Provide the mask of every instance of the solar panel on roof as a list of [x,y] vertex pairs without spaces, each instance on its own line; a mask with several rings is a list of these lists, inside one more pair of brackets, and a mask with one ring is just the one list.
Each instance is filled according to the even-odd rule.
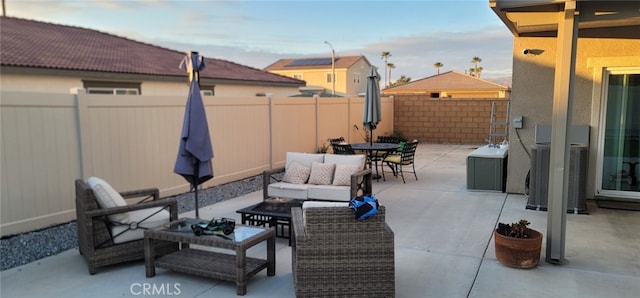
[[332,59],[330,58],[313,58],[309,59],[297,59],[292,61],[285,66],[302,66],[321,65],[331,65],[332,63]]

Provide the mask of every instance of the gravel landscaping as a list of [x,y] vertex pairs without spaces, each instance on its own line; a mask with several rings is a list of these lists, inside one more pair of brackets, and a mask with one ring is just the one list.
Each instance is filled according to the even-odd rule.
[[[57,254],[70,249],[77,248],[77,230],[76,221],[70,222],[49,227],[40,230],[14,235],[7,236],[0,239],[0,251],[1,259],[0,270],[4,270],[16,267],[50,256]],[[237,197],[262,189],[262,176],[260,175],[198,191],[199,205],[201,207]],[[194,194],[192,192],[175,196],[178,200],[179,213],[190,211],[195,209]]]

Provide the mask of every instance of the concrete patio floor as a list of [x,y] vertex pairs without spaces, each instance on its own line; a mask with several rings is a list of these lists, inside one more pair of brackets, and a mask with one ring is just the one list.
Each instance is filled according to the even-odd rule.
[[[387,181],[373,182],[374,193],[387,210],[387,222],[395,232],[396,262],[396,297],[638,297],[640,290],[640,212],[602,209],[589,202],[587,215],[567,215],[566,257],[568,262],[564,265],[553,265],[545,262],[545,238],[540,264],[536,268],[525,270],[506,267],[495,261],[492,233],[497,222],[514,222],[524,217],[532,222],[531,227],[546,234],[547,212],[526,210],[526,197],[520,194],[468,191],[466,187],[466,155],[474,150],[472,145],[452,145],[420,144],[416,155],[417,181],[409,174],[405,185],[400,179],[386,177]],[[235,284],[158,269],[155,277],[146,279],[143,261],[102,268],[96,275],[89,275],[85,263],[76,248],[61,254],[1,272],[0,297],[119,297],[152,296],[199,297],[236,297]],[[291,250],[286,239],[277,238],[276,276],[268,277],[265,270],[250,279],[245,297],[294,297],[291,267]],[[201,217],[224,216],[240,219],[236,210],[261,201],[263,194],[259,191],[244,196],[201,208]],[[263,256],[264,244],[249,250],[248,255]],[[180,217],[194,216],[192,211]]]

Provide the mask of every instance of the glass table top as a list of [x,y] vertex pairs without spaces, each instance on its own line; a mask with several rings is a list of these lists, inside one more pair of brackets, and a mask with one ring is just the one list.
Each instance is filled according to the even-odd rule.
[[[225,235],[221,232],[217,232],[213,235],[203,235],[198,237],[219,237],[222,239],[230,240],[231,241],[240,242],[255,236],[265,231],[266,229],[261,227],[257,227],[240,225],[235,225],[234,232],[228,235]],[[201,223],[201,222],[208,223],[208,220],[188,218],[184,218],[166,225],[160,230],[180,233],[184,233],[194,235],[194,233],[191,227],[192,224]]]

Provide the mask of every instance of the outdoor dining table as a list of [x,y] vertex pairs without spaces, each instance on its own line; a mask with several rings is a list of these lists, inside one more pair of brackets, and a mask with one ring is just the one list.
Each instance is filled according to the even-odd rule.
[[[373,157],[374,152],[382,151],[388,153],[395,151],[399,148],[399,144],[393,143],[381,143],[376,142],[372,143],[359,143],[351,144],[352,150],[363,151],[368,155],[368,165],[371,170],[372,168],[372,163],[374,156]],[[377,159],[376,161],[376,174],[373,178],[379,181],[380,175],[378,174],[377,163]]]

